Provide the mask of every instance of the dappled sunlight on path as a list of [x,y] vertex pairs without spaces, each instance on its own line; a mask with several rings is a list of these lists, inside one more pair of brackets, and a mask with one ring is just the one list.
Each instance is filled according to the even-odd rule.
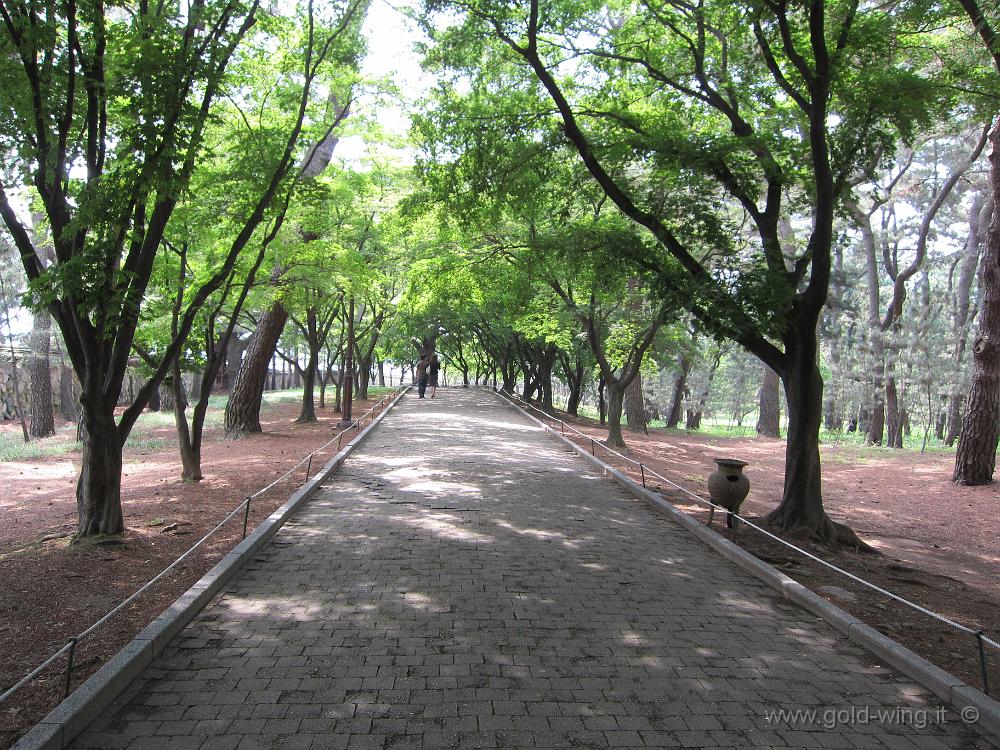
[[75,747],[174,747],[178,737],[203,738],[203,748],[226,747],[720,747],[989,747],[949,714],[949,723],[865,725],[778,722],[767,713],[774,709],[826,709],[852,706],[933,708],[934,702],[921,688],[885,670],[831,629],[717,556],[641,502],[598,474],[488,392],[441,389],[435,402],[407,397],[310,503],[156,662],[126,701],[99,719]]

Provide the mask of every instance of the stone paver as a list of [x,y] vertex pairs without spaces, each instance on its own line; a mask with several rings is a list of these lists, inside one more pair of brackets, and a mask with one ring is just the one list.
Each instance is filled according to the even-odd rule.
[[[283,529],[251,566],[177,638],[131,690],[77,739],[74,748],[246,750],[250,748],[621,748],[993,748],[916,685],[875,664],[872,656],[842,639],[835,631],[706,549],[643,503],[602,477],[489,393],[443,389],[434,401],[407,396],[306,509]],[[812,712],[776,721],[774,710]]]

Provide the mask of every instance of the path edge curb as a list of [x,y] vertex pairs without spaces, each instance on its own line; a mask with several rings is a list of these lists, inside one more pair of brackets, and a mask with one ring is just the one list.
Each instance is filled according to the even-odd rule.
[[411,388],[407,386],[399,392],[380,414],[324,465],[316,475],[300,487],[277,509],[190,588],[16,742],[10,750],[63,750],[149,666],[168,644],[222,589],[239,571],[253,560],[257,554],[292,516],[296,514]]
[[853,641],[918,683],[959,712],[972,707],[978,714],[977,721],[968,725],[1000,737],[1000,703],[865,623],[841,608],[829,602],[769,564],[761,560],[680,510],[663,498],[661,494],[643,487],[615,468],[607,464],[500,394],[492,391],[505,403],[542,428],[548,434],[567,446],[635,495],[643,499],[722,556],[775,589],[785,597],[829,624]]

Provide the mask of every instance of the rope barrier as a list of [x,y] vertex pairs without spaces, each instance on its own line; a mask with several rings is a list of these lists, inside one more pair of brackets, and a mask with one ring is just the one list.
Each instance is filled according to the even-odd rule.
[[[694,493],[660,474],[651,468],[603,444],[603,448],[609,453],[639,467],[645,487],[645,475],[648,473],[695,500],[708,506],[714,510],[719,510],[732,514],[734,521],[734,527],[737,522],[743,522],[771,539],[837,573],[964,633],[974,636],[979,643],[981,667],[985,694],[989,694],[989,690],[984,643],[1000,651],[1000,643],[986,636],[982,630],[975,630],[880,587],[833,564],[791,543],[747,519]],[[592,454],[595,443],[593,438],[573,426],[535,406],[518,395],[501,388],[495,391],[561,425],[562,435],[567,429],[590,441]]]
[[337,440],[339,450],[342,436],[357,425],[360,431],[360,421],[370,414],[374,423],[374,411],[376,407],[395,397],[405,386],[401,386],[385,396],[375,405],[343,429],[335,437],[310,453],[281,476],[262,489],[247,497],[215,526],[172,563],[82,632],[68,641],[64,646],[50,656],[41,664],[0,695],[0,704],[28,684],[57,659],[65,653],[69,652],[65,681],[65,694],[68,695],[73,668],[73,658],[77,644],[104,624],[130,604],[196,551],[201,545],[240,512],[244,511],[243,530],[243,538],[246,537],[252,500],[262,495],[291,476],[298,468],[308,461],[310,466],[313,457]]

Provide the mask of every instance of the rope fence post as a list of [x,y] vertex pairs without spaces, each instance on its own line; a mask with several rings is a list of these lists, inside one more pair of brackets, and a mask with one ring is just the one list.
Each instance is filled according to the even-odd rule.
[[310,477],[311,469],[311,465],[313,457],[313,454],[310,454],[308,458],[305,480],[307,483]]
[[639,464],[639,465],[641,477],[642,485],[645,489],[646,485],[645,474],[644,467],[642,463]]
[[77,643],[77,638],[74,637],[69,639],[68,645],[69,647],[67,662],[65,675],[64,692],[64,699],[69,696],[71,687],[71,682],[74,665],[74,660],[75,650]]
[[984,631],[980,629],[975,634],[978,644],[979,655],[983,687],[983,691],[986,695],[990,695],[990,691],[988,675],[988,670],[984,645]]
[[595,447],[595,442],[593,438],[590,438],[592,456],[596,456]]
[[245,511],[244,515],[242,535],[245,540],[247,534],[247,530],[251,504],[252,496],[247,496],[245,503]]

